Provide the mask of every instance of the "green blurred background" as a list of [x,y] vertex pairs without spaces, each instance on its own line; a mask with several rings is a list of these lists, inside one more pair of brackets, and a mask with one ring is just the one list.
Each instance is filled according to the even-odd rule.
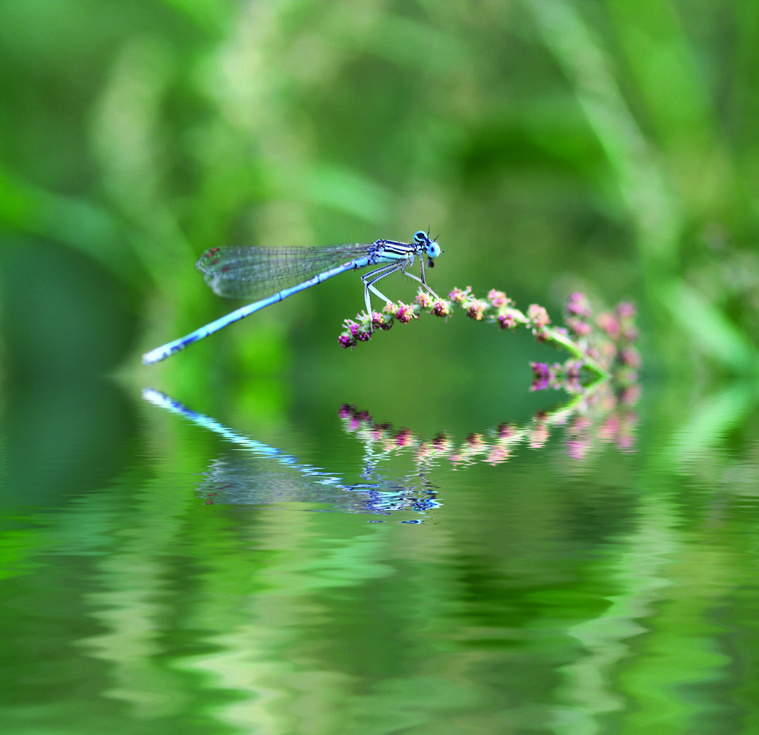
[[[336,347],[341,321],[362,307],[361,284],[347,275],[244,321],[158,366],[142,368],[139,355],[236,307],[210,294],[192,264],[205,247],[230,244],[309,245],[409,238],[416,229],[429,227],[445,250],[429,280],[441,294],[454,286],[503,289],[523,307],[537,301],[556,318],[568,293],[583,288],[599,306],[631,297],[640,305],[647,370],[702,378],[755,371],[759,293],[756,221],[759,142],[756,135],[759,4],[646,0],[467,2],[361,2],[169,0],[5,0],[0,6],[0,268],[2,275],[2,368],[7,385],[88,381],[93,375],[120,372],[138,384],[157,381],[188,403],[231,395],[262,414],[308,403],[318,392],[355,394],[385,387],[400,411],[420,392],[436,404],[468,394],[481,385],[530,384],[525,360],[541,358],[531,340],[495,334],[458,316],[446,325],[429,318],[383,335],[351,354]],[[414,284],[397,281],[385,291],[408,301]]]

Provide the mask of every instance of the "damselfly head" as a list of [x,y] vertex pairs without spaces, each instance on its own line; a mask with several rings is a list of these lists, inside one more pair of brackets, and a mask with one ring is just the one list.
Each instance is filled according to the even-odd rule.
[[429,237],[428,233],[420,230],[415,233],[413,237],[414,244],[424,250],[424,251],[428,258],[428,263],[430,267],[433,267],[433,259],[439,256],[442,251],[439,245]]

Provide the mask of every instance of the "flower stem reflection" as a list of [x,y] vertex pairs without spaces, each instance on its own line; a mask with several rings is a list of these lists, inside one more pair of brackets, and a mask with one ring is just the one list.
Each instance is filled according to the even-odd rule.
[[373,455],[375,462],[379,457],[405,453],[410,454],[416,466],[423,472],[444,462],[455,469],[479,462],[496,465],[508,460],[519,445],[538,450],[545,445],[553,428],[562,428],[564,435],[567,455],[578,460],[583,459],[602,444],[615,444],[621,451],[634,451],[637,416],[634,407],[641,394],[637,385],[628,386],[617,394],[609,381],[600,381],[557,408],[537,413],[530,422],[522,426],[504,422],[492,429],[471,434],[459,442],[447,434],[439,434],[430,440],[421,439],[408,429],[394,429],[392,425],[375,421],[368,412],[357,410],[354,406],[344,405],[339,413],[345,431],[356,436]]

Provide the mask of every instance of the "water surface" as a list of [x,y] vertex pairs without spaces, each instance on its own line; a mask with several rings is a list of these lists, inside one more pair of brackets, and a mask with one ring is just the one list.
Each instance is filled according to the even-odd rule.
[[0,611],[6,642],[0,655],[0,713],[4,733],[160,733],[175,727],[189,733],[624,733],[653,732],[745,733],[757,732],[757,482],[759,459],[753,393],[738,384],[685,400],[683,386],[650,384],[619,396],[609,389],[583,399],[554,394],[552,407],[532,418],[504,421],[474,429],[464,421],[431,434],[335,401],[312,421],[301,411],[270,427],[183,404],[179,396],[100,385],[18,394],[6,406],[3,440],[3,517]]

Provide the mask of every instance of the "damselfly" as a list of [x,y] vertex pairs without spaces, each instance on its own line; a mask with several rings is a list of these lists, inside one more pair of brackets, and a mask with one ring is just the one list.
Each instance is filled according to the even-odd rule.
[[[377,265],[381,266],[361,276],[367,313],[371,313],[370,292],[387,302],[391,301],[374,286],[379,280],[395,272],[400,272],[420,282],[433,296],[438,297],[426,283],[424,265],[425,257],[429,267],[433,267],[435,258],[442,252],[438,244],[423,231],[414,233],[412,244],[380,239],[369,245],[361,244],[301,248],[285,247],[249,247],[211,248],[200,257],[195,267],[204,274],[205,281],[217,295],[229,298],[249,298],[260,299],[206,325],[183,337],[146,353],[142,359],[144,364],[156,363],[178,352],[186,347],[259,310],[344,272]],[[419,277],[406,270],[414,261],[415,255],[419,257],[421,271]]]

